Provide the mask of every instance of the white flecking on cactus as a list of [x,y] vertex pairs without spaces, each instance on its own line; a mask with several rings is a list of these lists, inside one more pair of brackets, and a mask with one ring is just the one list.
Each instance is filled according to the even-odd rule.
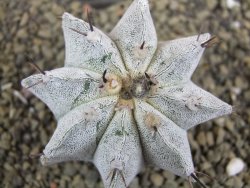
[[65,66],[60,68],[34,75],[22,80],[23,87],[28,89],[44,102],[51,110],[58,121],[58,125],[52,137],[43,152],[40,158],[43,165],[51,165],[59,162],[75,160],[92,162],[98,169],[106,187],[120,188],[128,186],[133,179],[145,165],[152,165],[189,179],[193,181],[199,181],[196,176],[187,135],[187,130],[203,122],[232,112],[232,107],[194,84],[190,79],[206,47],[212,44],[214,38],[208,34],[204,34],[163,42],[158,42],[154,25],[151,17],[147,0],[135,0],[109,35],[104,33],[94,26],[67,13],[62,15],[62,25],[65,39],[66,55]]

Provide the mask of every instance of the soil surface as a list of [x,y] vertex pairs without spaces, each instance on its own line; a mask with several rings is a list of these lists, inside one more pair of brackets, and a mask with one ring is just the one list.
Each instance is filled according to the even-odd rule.
[[[76,188],[99,188],[103,187],[98,171],[93,165],[82,162],[68,162],[48,167],[43,167],[37,158],[31,159],[29,154],[40,153],[48,142],[56,127],[56,122],[51,112],[41,101],[20,86],[20,80],[36,72],[27,62],[27,55],[43,70],[49,70],[64,66],[64,42],[60,16],[66,11],[80,18],[87,19],[83,7],[87,7],[80,1],[67,0],[63,1],[55,0],[0,0],[0,7],[0,144],[0,187],[7,188],[34,188],[38,187],[61,188],[69,187]],[[198,171],[203,172],[216,179],[212,180],[204,176],[199,176],[209,187],[216,188],[230,187],[235,188],[250,188],[250,107],[250,11],[250,1],[208,0],[201,1],[195,0],[179,0],[175,1],[163,0],[152,0],[151,5],[151,11],[158,35],[158,39],[163,41],[198,34],[201,27],[203,32],[209,32],[219,38],[220,42],[213,47],[207,49],[193,77],[195,83],[217,96],[224,101],[234,106],[234,111],[232,115],[219,118],[199,125],[188,132],[195,166]],[[188,188],[189,184],[187,180],[177,177],[169,172],[154,168],[146,167],[131,183],[130,188]],[[94,24],[107,33],[113,28],[132,0],[125,0],[109,6],[97,6],[98,10],[93,9]],[[226,174],[226,167],[229,161],[236,157],[241,158],[246,165],[243,171],[236,176],[230,177]],[[232,7],[230,2],[236,3]]]

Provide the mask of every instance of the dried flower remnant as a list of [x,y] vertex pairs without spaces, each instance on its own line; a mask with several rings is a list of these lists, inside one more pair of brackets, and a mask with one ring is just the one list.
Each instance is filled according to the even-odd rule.
[[[93,25],[90,18],[88,23],[65,12],[62,17],[66,51],[65,67],[28,77],[22,81],[22,85],[46,103],[58,120],[58,125],[52,137],[40,156],[41,161],[43,165],[49,165],[64,161],[76,160],[93,162],[98,169],[102,177],[105,187],[127,187],[132,180],[140,171],[144,165],[152,165],[170,171],[175,174],[187,178],[191,183],[195,181],[204,187],[197,177],[194,167],[187,135],[187,130],[203,122],[232,112],[232,107],[195,85],[190,79],[199,62],[205,48],[212,46],[218,40],[208,34],[204,34],[163,42],[158,42],[153,22],[151,17],[147,0],[134,0],[125,14],[108,36]],[[50,79],[45,80],[44,75]]]

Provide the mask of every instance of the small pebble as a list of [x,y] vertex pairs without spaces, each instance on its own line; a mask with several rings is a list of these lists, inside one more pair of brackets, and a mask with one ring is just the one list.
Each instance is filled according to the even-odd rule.
[[225,1],[227,2],[227,7],[231,9],[232,8],[238,6],[240,6],[240,3],[238,1],[234,0],[229,0]]
[[224,140],[225,132],[223,128],[218,128],[217,136],[216,140],[216,144],[221,144]]
[[[48,0],[32,1],[25,0],[21,1],[0,1],[0,48],[2,47],[0,58],[0,85],[1,89],[0,112],[0,168],[4,171],[0,172],[0,187],[24,187],[22,188],[56,186],[61,188],[72,187],[105,188],[95,167],[84,162],[64,163],[47,167],[42,167],[38,159],[28,159],[29,153],[41,153],[51,137],[56,126],[56,122],[48,109],[42,102],[32,95],[21,91],[19,80],[36,72],[25,63],[24,54],[28,53],[34,57],[34,61],[44,70],[49,70],[63,66],[65,54],[63,33],[61,27],[61,21],[60,16],[66,11],[86,21],[86,15],[83,11],[82,2],[69,0],[61,1],[52,1]],[[193,76],[192,81],[221,99],[236,107],[236,115],[223,117],[216,120],[209,121],[187,131],[193,156],[195,168],[221,180],[225,179],[227,162],[239,155],[245,164],[245,169],[237,176],[228,177],[222,187],[245,188],[250,188],[249,161],[250,146],[247,142],[250,136],[249,126],[250,122],[250,110],[248,106],[250,99],[249,85],[250,69],[250,16],[249,1],[231,0],[207,0],[203,1],[191,0],[172,1],[162,0],[150,0],[151,10],[159,41],[163,41],[198,34],[201,27],[203,32],[208,32],[220,38],[220,43],[211,48],[207,48]],[[155,169],[148,167],[129,185],[133,188],[157,188],[189,188],[186,180],[178,177],[167,171],[158,174]],[[119,4],[96,10],[92,8],[93,12],[94,24],[107,34],[111,31],[132,0],[123,0],[124,10]],[[211,187],[222,188],[220,183],[211,183]],[[121,1],[119,0],[90,0],[96,3],[106,1]]]
[[156,187],[162,186],[163,182],[164,182],[164,178],[162,177],[163,176],[157,173],[154,173],[150,175],[150,179],[153,184],[153,185],[158,186]]
[[13,95],[17,97],[19,100],[25,104],[28,104],[28,101],[26,99],[19,91],[15,90],[13,91]]
[[197,137],[197,139],[198,143],[202,146],[205,146],[206,144],[206,138],[205,131],[204,133],[203,131],[199,133]]
[[231,159],[227,165],[226,170],[226,171],[229,177],[230,176],[234,176],[239,173],[244,169],[245,165],[245,164],[241,158],[234,158],[232,159]]
[[206,133],[206,139],[208,146],[213,146],[214,144],[214,137],[213,133],[209,131],[209,132]]

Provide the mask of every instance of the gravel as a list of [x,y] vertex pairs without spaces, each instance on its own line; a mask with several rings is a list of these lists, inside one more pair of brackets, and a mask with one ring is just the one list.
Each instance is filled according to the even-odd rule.
[[[74,187],[99,188],[103,187],[99,174],[93,165],[81,162],[71,162],[45,167],[41,166],[38,159],[30,159],[29,155],[41,152],[49,140],[56,126],[56,122],[52,114],[44,104],[21,87],[20,80],[36,72],[27,63],[27,54],[43,71],[63,66],[64,60],[64,44],[60,16],[65,10],[81,18],[86,18],[81,1],[33,0],[1,0],[0,5],[0,93],[0,187],[7,188],[23,188],[46,187],[55,188]],[[151,0],[152,13],[159,40],[167,40],[197,34],[202,27],[204,32],[209,32],[219,37],[221,43],[211,48],[207,49],[196,72],[193,77],[193,81],[205,89],[234,106],[234,111],[232,115],[204,123],[189,131],[188,133],[196,169],[209,175],[217,180],[210,180],[204,176],[200,176],[208,187],[217,188],[223,187],[244,188],[250,188],[250,128],[250,92],[249,88],[250,72],[250,1],[240,1],[240,6],[228,7],[227,0],[208,0],[204,1],[188,0],[169,1],[163,0]],[[147,167],[137,176],[131,184],[131,188],[144,187],[179,188],[190,187],[185,179],[177,177],[170,173],[159,169]],[[94,20],[96,26],[107,32],[111,30],[131,1],[119,1],[121,2],[103,9],[93,10]],[[236,176],[230,177],[226,174],[226,166],[231,159],[236,157],[242,159],[246,165],[243,171]]]

